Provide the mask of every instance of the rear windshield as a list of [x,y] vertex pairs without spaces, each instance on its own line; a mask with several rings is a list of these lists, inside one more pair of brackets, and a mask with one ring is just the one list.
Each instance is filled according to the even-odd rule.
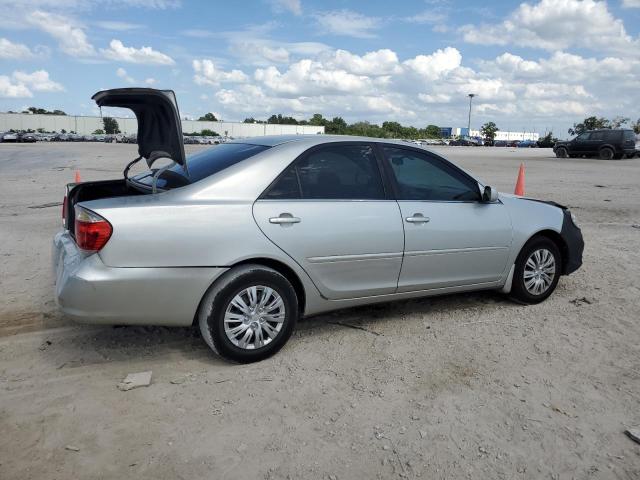
[[[209,148],[188,157],[186,161],[189,174],[187,178],[181,165],[176,165],[163,172],[159,177],[156,184],[159,189],[165,190],[180,187],[204,179],[263,151],[271,147],[266,146],[236,143],[226,143]],[[151,187],[155,169],[133,177],[134,182]]]

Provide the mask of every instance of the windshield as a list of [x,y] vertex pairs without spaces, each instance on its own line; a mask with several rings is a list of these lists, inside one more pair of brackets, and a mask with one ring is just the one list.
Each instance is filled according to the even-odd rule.
[[[186,161],[189,174],[187,178],[181,165],[175,165],[164,172],[157,178],[157,188],[165,190],[181,187],[208,177],[257,154],[269,148],[268,146],[234,143],[226,143],[209,148],[188,157]],[[148,187],[152,186],[153,175],[156,170],[152,170],[133,177],[133,181]]]

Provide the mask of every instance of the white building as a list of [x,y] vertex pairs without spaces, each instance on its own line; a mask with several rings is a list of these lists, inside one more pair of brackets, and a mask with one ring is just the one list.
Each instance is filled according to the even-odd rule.
[[[103,129],[102,117],[51,115],[12,113],[0,113],[0,132],[12,130],[32,130],[36,131],[40,128],[47,132],[61,132],[64,128],[65,132],[74,132],[81,135],[90,134],[99,129]],[[182,130],[186,133],[199,132],[204,129],[212,130],[223,136],[242,137],[288,134],[323,134],[325,129],[323,126],[269,124],[255,124],[236,122],[212,122],[204,121],[182,120]],[[137,134],[137,122],[135,118],[112,117],[117,120],[121,132],[125,134]]]
[[[518,140],[520,141],[525,140],[529,140],[536,141],[540,138],[540,134],[536,132],[527,132],[523,131],[517,132],[504,131],[498,130],[496,133],[495,140],[513,141]],[[455,128],[451,130],[455,136],[466,135],[468,130],[465,128]],[[470,137],[483,137],[483,136],[480,130],[473,130],[473,128],[470,132]]]

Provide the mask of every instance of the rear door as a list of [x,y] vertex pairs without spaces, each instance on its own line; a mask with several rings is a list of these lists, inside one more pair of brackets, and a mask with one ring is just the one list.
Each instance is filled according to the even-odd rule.
[[305,269],[322,294],[328,299],[340,299],[391,293],[395,292],[402,261],[404,238],[403,227],[398,205],[386,192],[379,163],[372,144],[356,142],[336,142],[313,147],[293,162],[254,204],[254,218],[267,237]]
[[456,167],[429,152],[410,149],[395,145],[382,145],[382,149],[388,169],[394,180],[396,194],[403,218],[405,231],[405,245],[404,258],[398,285],[398,292],[489,283],[499,280],[505,271],[512,239],[512,229],[510,217],[505,206],[500,202],[486,203],[481,201],[478,183]]

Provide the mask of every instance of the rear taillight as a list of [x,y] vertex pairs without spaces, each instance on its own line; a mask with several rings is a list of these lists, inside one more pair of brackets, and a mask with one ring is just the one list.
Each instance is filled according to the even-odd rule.
[[75,237],[78,247],[83,250],[89,252],[96,252],[102,249],[108,241],[113,231],[111,224],[101,216],[80,206],[75,206]]
[[67,216],[68,200],[68,196],[65,194],[63,201],[62,210],[62,224],[64,228],[67,228]]

